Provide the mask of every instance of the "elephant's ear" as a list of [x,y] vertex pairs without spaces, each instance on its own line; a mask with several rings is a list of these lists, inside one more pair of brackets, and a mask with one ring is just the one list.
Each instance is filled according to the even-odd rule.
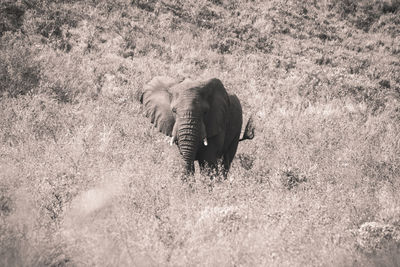
[[205,117],[204,121],[208,138],[212,137],[218,134],[226,128],[227,118],[227,113],[229,109],[229,98],[225,88],[222,83],[219,79],[214,78],[207,81],[202,89],[206,94],[206,98],[210,106],[210,108]]
[[153,123],[159,130],[161,132],[168,136],[171,136],[172,131],[175,121],[175,119],[170,107],[172,96],[171,92],[169,90],[177,81],[169,77],[158,76],[152,79],[149,83],[144,86],[143,92],[140,98],[140,102],[144,105],[145,115],[151,119],[151,123]]

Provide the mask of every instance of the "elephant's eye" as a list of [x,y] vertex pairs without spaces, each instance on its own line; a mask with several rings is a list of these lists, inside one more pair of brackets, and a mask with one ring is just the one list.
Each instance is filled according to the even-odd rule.
[[173,107],[172,110],[173,113],[176,113],[176,107]]

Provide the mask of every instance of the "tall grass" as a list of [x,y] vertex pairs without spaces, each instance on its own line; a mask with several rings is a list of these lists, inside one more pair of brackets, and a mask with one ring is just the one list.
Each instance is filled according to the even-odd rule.
[[[1,5],[0,39],[0,266],[159,266],[234,266],[399,266],[400,224],[400,146],[399,11],[399,1],[229,1],[93,1],[58,1],[37,0],[18,2],[8,1]],[[176,147],[170,147],[163,136],[144,117],[138,99],[142,86],[155,75],[170,75],[176,77],[219,77],[230,92],[237,93],[242,103],[245,119],[253,114],[256,127],[256,139],[241,143],[227,180],[219,183],[196,173],[191,186],[179,180],[181,158]]]

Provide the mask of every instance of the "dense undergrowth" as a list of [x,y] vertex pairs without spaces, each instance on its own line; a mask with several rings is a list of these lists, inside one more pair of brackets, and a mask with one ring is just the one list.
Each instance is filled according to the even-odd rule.
[[[0,266],[7,266],[195,266],[398,266],[400,241],[400,25],[400,2],[396,0],[256,1],[201,0],[197,1],[163,0],[73,1],[25,0],[1,2],[0,10]],[[195,183],[190,187],[179,180],[179,156],[176,148],[169,146],[143,115],[137,98],[143,85],[155,75],[169,75],[175,77],[219,77],[230,92],[236,93],[241,100],[246,118],[253,113],[256,127],[256,139],[241,143],[227,181],[213,182],[197,173]]]

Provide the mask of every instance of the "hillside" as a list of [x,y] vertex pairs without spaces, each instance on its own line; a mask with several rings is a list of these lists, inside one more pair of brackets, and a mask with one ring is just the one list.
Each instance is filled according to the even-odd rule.
[[[0,7],[0,266],[384,266],[400,266],[400,56],[400,0],[259,1],[255,0],[162,0],[71,1],[57,0],[4,0]],[[180,157],[176,147],[170,147],[144,116],[138,97],[145,83],[158,74],[176,77],[218,77],[229,91],[238,95],[246,118],[253,114],[256,130],[256,138],[241,143],[227,181],[214,182],[196,172],[194,184],[190,187],[178,178]]]

